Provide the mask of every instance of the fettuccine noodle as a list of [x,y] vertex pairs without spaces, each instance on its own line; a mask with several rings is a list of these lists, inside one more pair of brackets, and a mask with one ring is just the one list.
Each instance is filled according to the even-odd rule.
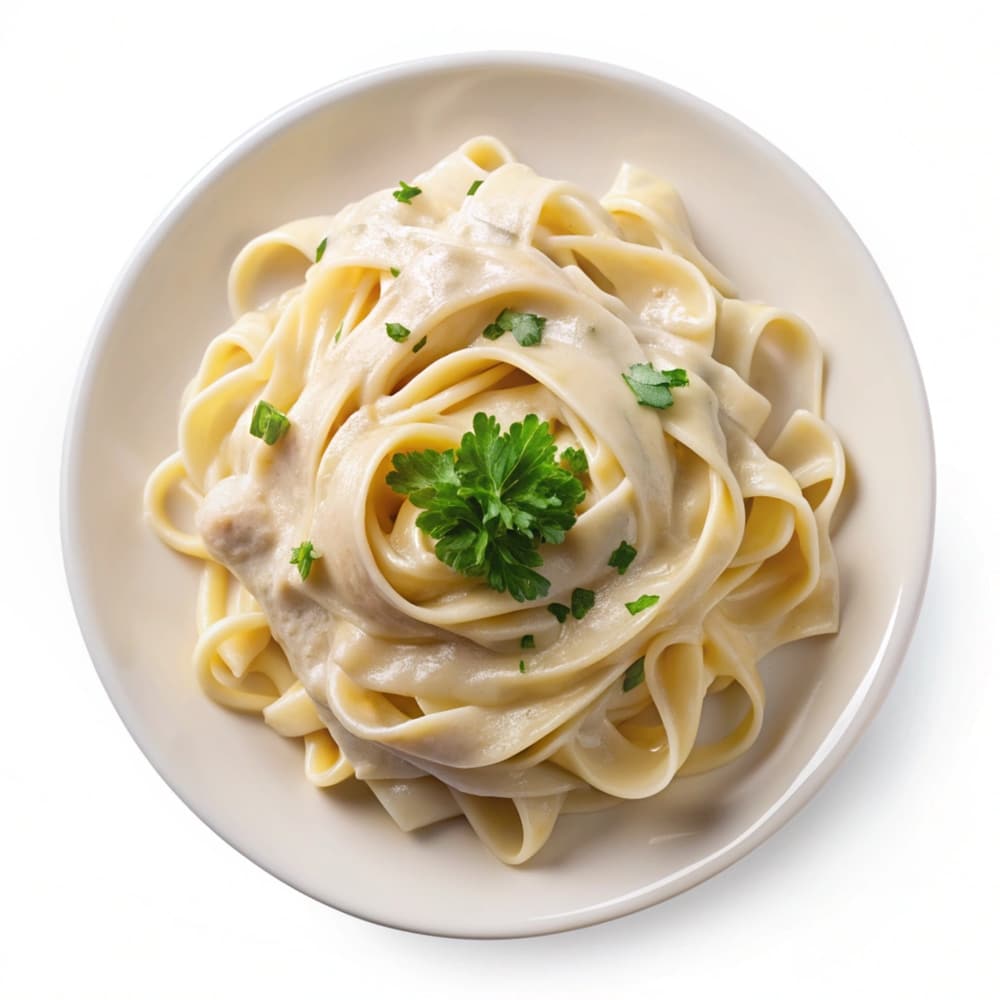
[[[775,307],[744,301],[696,248],[680,199],[669,183],[627,164],[600,202],[571,183],[539,177],[493,138],[476,138],[412,181],[422,192],[408,203],[382,190],[330,216],[298,220],[251,241],[234,262],[228,287],[235,324],[213,340],[182,400],[178,450],[152,472],[145,499],[149,521],[167,545],[203,562],[193,662],[204,691],[224,706],[261,715],[278,734],[304,740],[306,778],[320,787],[360,778],[404,831],[460,814],[504,863],[524,863],[546,843],[560,814],[656,795],[676,777],[721,766],[749,748],[761,729],[765,699],[757,662],[781,643],[837,630],[839,586],[828,528],[846,473],[841,445],[821,416],[822,354],[804,321]],[[560,448],[581,448],[587,455],[586,497],[563,544],[541,546],[549,595],[521,603],[440,562],[411,502],[385,484],[394,453],[455,448],[481,410],[505,427],[534,413],[547,422]],[[640,405],[620,374],[641,362],[689,373],[668,409]],[[487,340],[482,333],[505,307],[546,318],[542,342],[527,348],[510,336]],[[741,719],[724,733],[698,734],[706,701],[738,692],[746,705]],[[248,432],[253,410],[262,398],[289,417],[286,436],[271,446]],[[586,616],[560,621],[546,608],[582,586],[597,596]],[[319,556],[306,580],[288,556],[306,538]],[[609,555],[624,540],[638,552],[625,573],[609,565]],[[635,615],[624,605],[642,594],[660,598]],[[410,330],[406,343],[386,337],[387,322]],[[275,298],[266,289],[288,273],[297,277]],[[184,503],[194,505],[193,527],[177,523]],[[642,658],[642,677],[630,686],[622,678]]]

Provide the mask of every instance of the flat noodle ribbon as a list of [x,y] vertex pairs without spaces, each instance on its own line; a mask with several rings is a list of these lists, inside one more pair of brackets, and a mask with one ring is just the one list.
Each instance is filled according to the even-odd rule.
[[[205,563],[197,613],[196,673],[208,695],[230,708],[258,713],[282,736],[304,740],[306,777],[318,786],[362,779],[404,831],[462,814],[499,860],[522,864],[545,845],[561,812],[584,811],[657,794],[678,776],[718,767],[748,749],[762,728],[765,698],[757,661],[778,645],[838,628],[838,573],[828,533],[846,470],[840,442],[821,416],[822,353],[809,326],[788,312],[736,299],[734,288],[697,250],[681,201],[669,183],[627,164],[602,202],[567,182],[540,178],[493,138],[480,136],[413,180],[422,193],[403,204],[382,190],[330,216],[295,221],[250,242],[233,264],[228,291],[236,322],[212,342],[182,401],[177,450],[151,473],[145,499],[148,521],[166,544]],[[548,422],[559,448],[581,448],[587,455],[586,498],[564,544],[540,549],[551,592],[524,604],[444,565],[416,523],[417,509],[384,482],[394,453],[455,447],[480,410],[495,415],[504,427],[532,412]],[[690,380],[667,410],[641,406],[620,375],[646,361],[658,370],[684,368]],[[524,348],[510,334],[487,340],[482,331],[506,308],[546,317],[542,343]],[[262,398],[287,415],[291,428],[273,447],[249,435],[251,412]],[[746,711],[725,733],[705,732],[704,703],[741,691]],[[592,611],[561,623],[546,608],[581,586],[597,593]],[[320,555],[305,581],[290,562],[290,551],[306,538]],[[171,514],[183,498],[195,510],[196,531],[175,526]],[[607,563],[621,540],[638,552],[623,574]],[[277,299],[264,292],[289,273],[297,276]],[[634,615],[625,606],[642,594],[659,600]],[[386,336],[387,322],[411,331],[400,343]]]

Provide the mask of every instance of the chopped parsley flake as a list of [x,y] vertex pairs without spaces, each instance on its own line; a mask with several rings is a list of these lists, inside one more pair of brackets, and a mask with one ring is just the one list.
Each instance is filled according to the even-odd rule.
[[473,181],[469,188],[467,192],[467,196],[474,196],[480,187],[483,183],[483,179],[478,179]]
[[250,435],[262,439],[268,445],[274,445],[288,431],[290,424],[288,417],[268,402],[261,400],[257,403],[251,418]]
[[594,591],[582,588],[575,588],[571,595],[571,610],[574,618],[580,620],[593,608],[595,601],[595,595]]
[[561,463],[575,475],[580,476],[587,474],[589,468],[586,453],[581,449],[571,447],[567,447],[562,453],[561,458]]
[[324,237],[322,241],[318,245],[315,252],[315,262],[320,262],[326,250],[328,242],[328,238]]
[[689,385],[687,373],[684,369],[677,369],[658,371],[649,363],[633,364],[622,376],[640,404],[659,409],[664,409],[673,405],[674,401],[671,389]]
[[302,580],[304,581],[308,578],[313,564],[317,559],[321,558],[320,554],[316,552],[311,541],[306,540],[296,547],[291,550],[292,554],[290,560],[290,564],[297,566]]
[[483,335],[486,339],[495,340],[502,336],[505,332],[510,332],[521,346],[535,346],[541,342],[544,326],[546,322],[545,318],[534,314],[519,312],[505,307],[498,315],[495,321],[487,326],[483,331]]
[[623,691],[628,692],[639,685],[644,681],[644,655],[632,663],[627,669],[624,675],[623,682]]
[[625,606],[629,612],[633,616],[654,605],[661,599],[658,595],[647,595],[641,596],[635,600],[630,602],[626,602]]
[[561,623],[565,622],[570,612],[570,608],[564,604],[558,603],[551,603],[547,606],[547,610]]
[[637,555],[637,550],[631,545],[627,541],[623,540],[609,558],[608,565],[614,567],[618,570],[619,575],[623,575]]
[[521,637],[520,646],[523,649],[529,649],[535,647],[534,635],[528,634]]
[[386,331],[389,338],[399,343],[405,342],[410,335],[411,331],[400,323],[385,323]]
[[412,349],[412,353],[417,354],[427,343],[427,336],[425,335],[416,343]]
[[394,198],[401,203],[410,204],[413,198],[421,194],[423,189],[407,184],[405,181],[399,180],[400,188],[392,192]]

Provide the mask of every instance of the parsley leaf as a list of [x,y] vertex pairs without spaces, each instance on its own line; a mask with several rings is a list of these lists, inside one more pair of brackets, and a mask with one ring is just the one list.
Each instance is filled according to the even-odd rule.
[[268,402],[260,400],[252,413],[250,429],[250,434],[265,441],[269,445],[273,445],[288,431],[290,424],[288,417]]
[[519,672],[523,674],[527,672],[526,664],[524,660],[519,660]]
[[315,262],[320,262],[326,250],[328,242],[328,238],[324,237],[322,241],[318,245],[315,252]]
[[561,623],[565,622],[570,612],[570,608],[564,604],[558,603],[551,603],[547,606],[547,610]]
[[392,192],[393,197],[401,203],[410,204],[413,198],[421,194],[423,189],[407,184],[405,181],[399,180],[400,188]]
[[341,336],[343,332],[343,327],[344,325],[342,320],[335,334],[335,343],[339,343]]
[[496,418],[481,412],[474,415],[472,431],[465,433],[457,450],[398,453],[392,457],[393,468],[385,480],[394,491],[408,496],[412,504],[423,509],[416,522],[418,527],[437,541],[434,552],[443,563],[466,575],[485,578],[488,585],[499,592],[508,591],[516,601],[533,600],[548,593],[550,582],[533,569],[544,562],[537,550],[541,543],[560,544],[576,520],[575,510],[586,494],[578,479],[556,463],[556,446],[548,425],[532,413],[503,433]]
[[543,329],[546,322],[545,318],[533,314],[523,313],[515,313],[512,322],[511,331],[514,337],[521,346],[535,346],[541,342]]
[[567,447],[562,453],[560,457],[562,465],[575,475],[581,476],[587,473],[589,469],[586,453],[581,449],[571,447]]
[[546,322],[545,318],[534,314],[518,312],[505,307],[498,315],[495,321],[487,326],[483,331],[483,336],[490,340],[496,340],[506,332],[510,332],[521,346],[535,346],[541,342],[543,329]]
[[394,277],[398,277],[401,273],[399,268],[395,267],[390,267],[390,274]]
[[657,595],[643,595],[633,601],[626,602],[625,606],[631,615],[635,615],[655,605],[661,598]]
[[658,371],[649,363],[630,365],[629,374],[632,380],[639,384],[654,385],[666,385],[672,387],[682,387],[690,384],[685,369],[675,369]]
[[520,647],[523,649],[527,649],[534,648],[535,646],[534,636],[530,634],[522,636],[520,643]]
[[387,336],[398,343],[404,343],[410,335],[410,330],[401,324],[397,323],[385,323]]
[[636,687],[644,681],[644,655],[632,663],[627,669],[624,675],[623,682],[623,691],[627,692]]
[[672,406],[674,401],[671,388],[686,386],[689,384],[687,373],[684,369],[675,369],[658,371],[649,363],[633,364],[622,376],[640,404],[659,409],[663,409]]
[[576,588],[572,591],[571,598],[571,610],[574,618],[580,620],[593,608],[595,601],[595,593],[591,590],[580,588]]
[[306,540],[296,547],[291,550],[292,554],[290,564],[297,566],[302,580],[304,581],[308,578],[314,561],[322,557],[316,552],[311,541]]
[[482,179],[474,180],[467,191],[467,196],[474,196],[484,181]]
[[418,353],[427,343],[427,336],[425,335],[416,343],[412,349],[412,353]]
[[624,539],[609,558],[608,565],[617,568],[619,575],[623,575],[637,555],[637,550],[626,541]]

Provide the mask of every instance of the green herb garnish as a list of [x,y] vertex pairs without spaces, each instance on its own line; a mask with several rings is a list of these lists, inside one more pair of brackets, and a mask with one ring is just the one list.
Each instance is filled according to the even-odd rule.
[[302,580],[304,581],[308,578],[314,561],[322,557],[316,552],[311,541],[306,540],[291,550],[292,554],[290,560],[290,564],[297,566]]
[[640,684],[644,681],[644,655],[632,663],[627,669],[624,675],[623,682],[623,691],[628,692]]
[[661,598],[657,595],[643,595],[633,601],[626,602],[625,606],[629,612],[633,616],[650,607],[656,604]]
[[589,469],[586,453],[581,449],[571,447],[567,447],[562,453],[560,457],[561,463],[571,472],[575,475],[580,476],[585,475]]
[[535,647],[534,635],[528,634],[521,637],[520,646],[523,649],[529,649]]
[[398,277],[401,273],[399,268],[395,267],[390,267],[390,274],[394,277]]
[[524,660],[519,660],[519,672],[523,674],[527,672],[526,664]]
[[423,189],[407,184],[405,181],[399,180],[400,188],[392,192],[394,198],[401,203],[410,204],[413,198],[421,194]]
[[578,479],[556,463],[556,446],[547,424],[531,413],[503,433],[496,418],[481,412],[474,415],[472,431],[465,433],[457,450],[396,453],[386,482],[395,492],[407,495],[414,505],[424,509],[417,519],[417,526],[437,541],[434,552],[441,561],[465,575],[485,577],[491,589],[509,592],[516,601],[533,600],[548,593],[550,582],[533,569],[544,562],[537,550],[541,543],[560,544],[576,520],[575,510],[586,494]]
[[405,342],[410,335],[411,331],[404,326],[398,323],[386,323],[385,325],[387,334],[391,339],[399,343]]
[[315,252],[315,262],[320,262],[326,250],[328,242],[328,238],[324,237],[322,241],[318,245]]
[[547,606],[547,610],[561,623],[565,622],[570,612],[570,608],[564,604],[558,603],[551,603]]
[[427,336],[425,335],[416,343],[412,349],[412,353],[417,354],[427,343]]
[[518,312],[505,307],[498,315],[495,321],[487,326],[483,331],[483,336],[490,340],[496,340],[506,332],[510,332],[521,346],[534,346],[540,343],[545,322],[545,318],[534,314]]
[[571,598],[571,610],[574,618],[580,620],[593,608],[595,601],[595,593],[591,590],[580,588],[576,588],[572,591]]
[[619,575],[623,575],[637,555],[637,550],[626,541],[624,539],[609,558],[608,565],[617,568]]
[[269,445],[273,445],[288,431],[290,424],[288,417],[268,402],[261,400],[257,404],[251,416],[250,434],[265,441]]
[[658,371],[649,363],[632,365],[622,377],[641,405],[662,409],[672,406],[674,401],[671,388],[686,386],[689,384],[687,373],[684,369],[677,369]]
[[482,179],[478,179],[473,181],[469,188],[467,192],[467,196],[474,196],[484,181]]
[[335,343],[339,343],[339,341],[343,332],[343,327],[344,325],[342,320],[335,334]]

